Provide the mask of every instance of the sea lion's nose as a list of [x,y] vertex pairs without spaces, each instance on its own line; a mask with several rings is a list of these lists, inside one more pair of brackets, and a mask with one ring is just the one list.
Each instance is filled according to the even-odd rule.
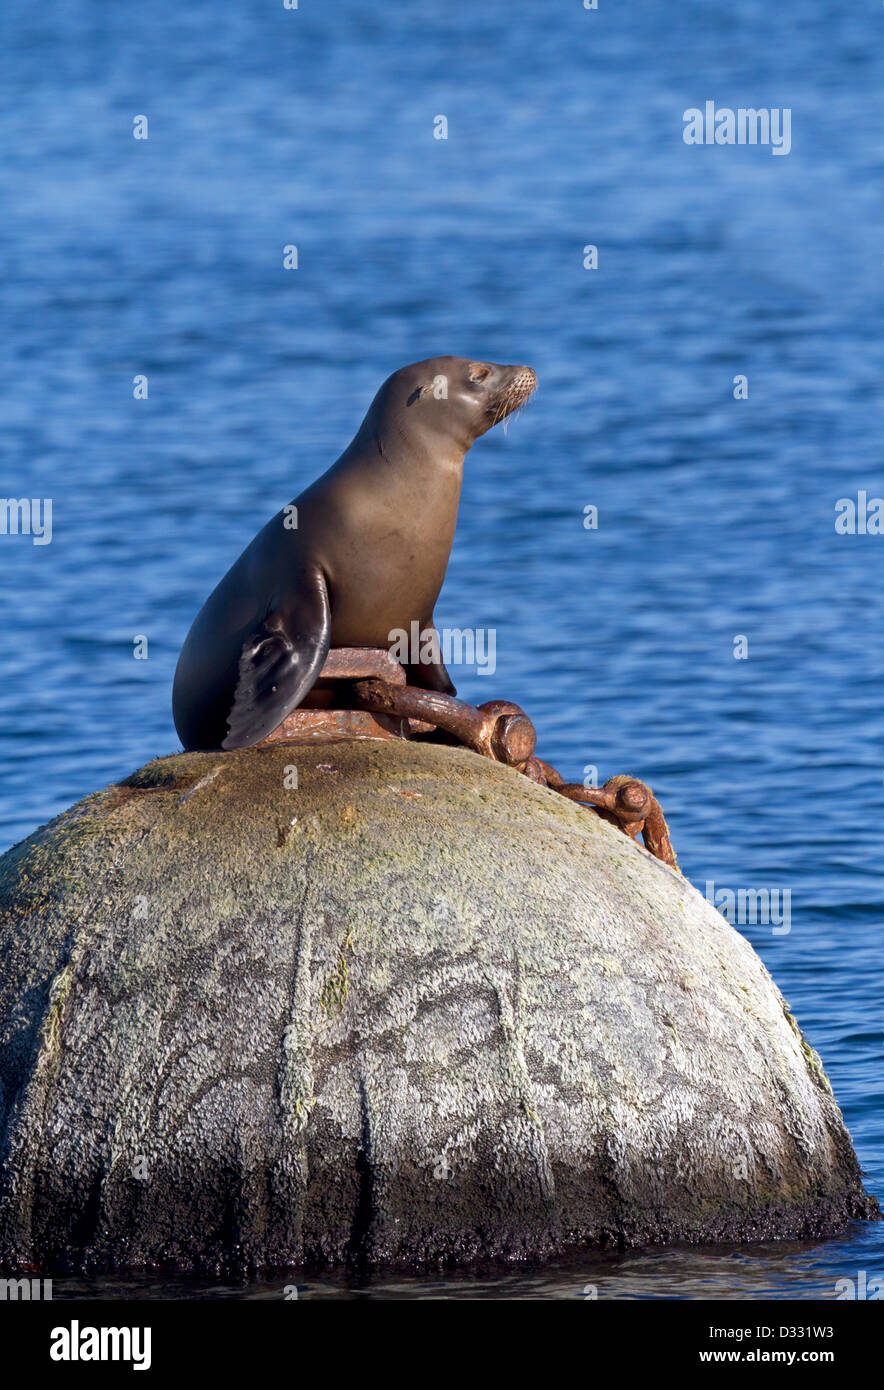
[[532,393],[537,384],[537,377],[535,371],[528,365],[517,365],[510,369],[511,373],[510,390],[520,393],[526,397]]

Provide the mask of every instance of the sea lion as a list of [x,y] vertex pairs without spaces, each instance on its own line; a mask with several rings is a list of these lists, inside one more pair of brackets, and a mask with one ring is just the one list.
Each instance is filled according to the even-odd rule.
[[[240,748],[260,742],[308,697],[331,647],[390,647],[392,630],[433,629],[433,609],[443,583],[455,531],[464,456],[475,440],[525,402],[537,383],[533,369],[443,356],[400,368],[381,386],[352,442],[331,468],[282,510],[257,535],[207,599],[184,641],[173,684],[174,723],[185,749]],[[454,695],[454,687],[441,660],[405,667],[409,683]]]

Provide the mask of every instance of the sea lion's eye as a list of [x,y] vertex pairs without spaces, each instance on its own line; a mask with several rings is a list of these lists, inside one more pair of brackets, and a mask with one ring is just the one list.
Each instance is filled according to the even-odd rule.
[[472,364],[469,373],[469,377],[472,382],[479,383],[485,381],[490,374],[490,368],[481,364]]

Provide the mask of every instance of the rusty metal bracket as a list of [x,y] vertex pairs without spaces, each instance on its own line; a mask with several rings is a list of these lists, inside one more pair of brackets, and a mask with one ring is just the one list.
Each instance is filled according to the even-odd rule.
[[404,670],[385,649],[340,648],[330,651],[317,682],[342,682],[340,694],[327,709],[297,709],[263,742],[312,741],[330,738],[446,738],[464,745],[481,755],[510,766],[536,782],[594,811],[633,840],[641,836],[646,848],[659,860],[678,868],[662,809],[648,786],[637,779],[623,775],[612,777],[600,789],[565,782],[555,768],[535,756],[536,732],[531,720],[517,704],[495,699],[477,707],[451,696],[407,685]]
[[356,682],[355,691],[361,707],[389,715],[397,715],[434,726],[482,755],[522,770],[533,754],[536,738],[535,728],[520,707],[509,702],[495,701],[476,707],[451,696],[410,686],[391,686],[379,679]]
[[541,763],[548,785],[561,794],[579,803],[593,806],[601,817],[619,828],[631,838],[636,839],[640,833],[647,849],[656,857],[677,869],[677,859],[669,837],[668,827],[659,803],[649,787],[638,779],[623,774],[610,777],[601,788],[588,787],[578,783],[566,783],[551,765]]

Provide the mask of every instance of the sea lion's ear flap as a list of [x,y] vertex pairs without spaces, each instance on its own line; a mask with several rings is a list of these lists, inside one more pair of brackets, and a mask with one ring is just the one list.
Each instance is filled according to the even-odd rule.
[[421,385],[413,391],[406,402],[407,406],[411,406],[418,401],[429,392],[431,388],[425,385]]

